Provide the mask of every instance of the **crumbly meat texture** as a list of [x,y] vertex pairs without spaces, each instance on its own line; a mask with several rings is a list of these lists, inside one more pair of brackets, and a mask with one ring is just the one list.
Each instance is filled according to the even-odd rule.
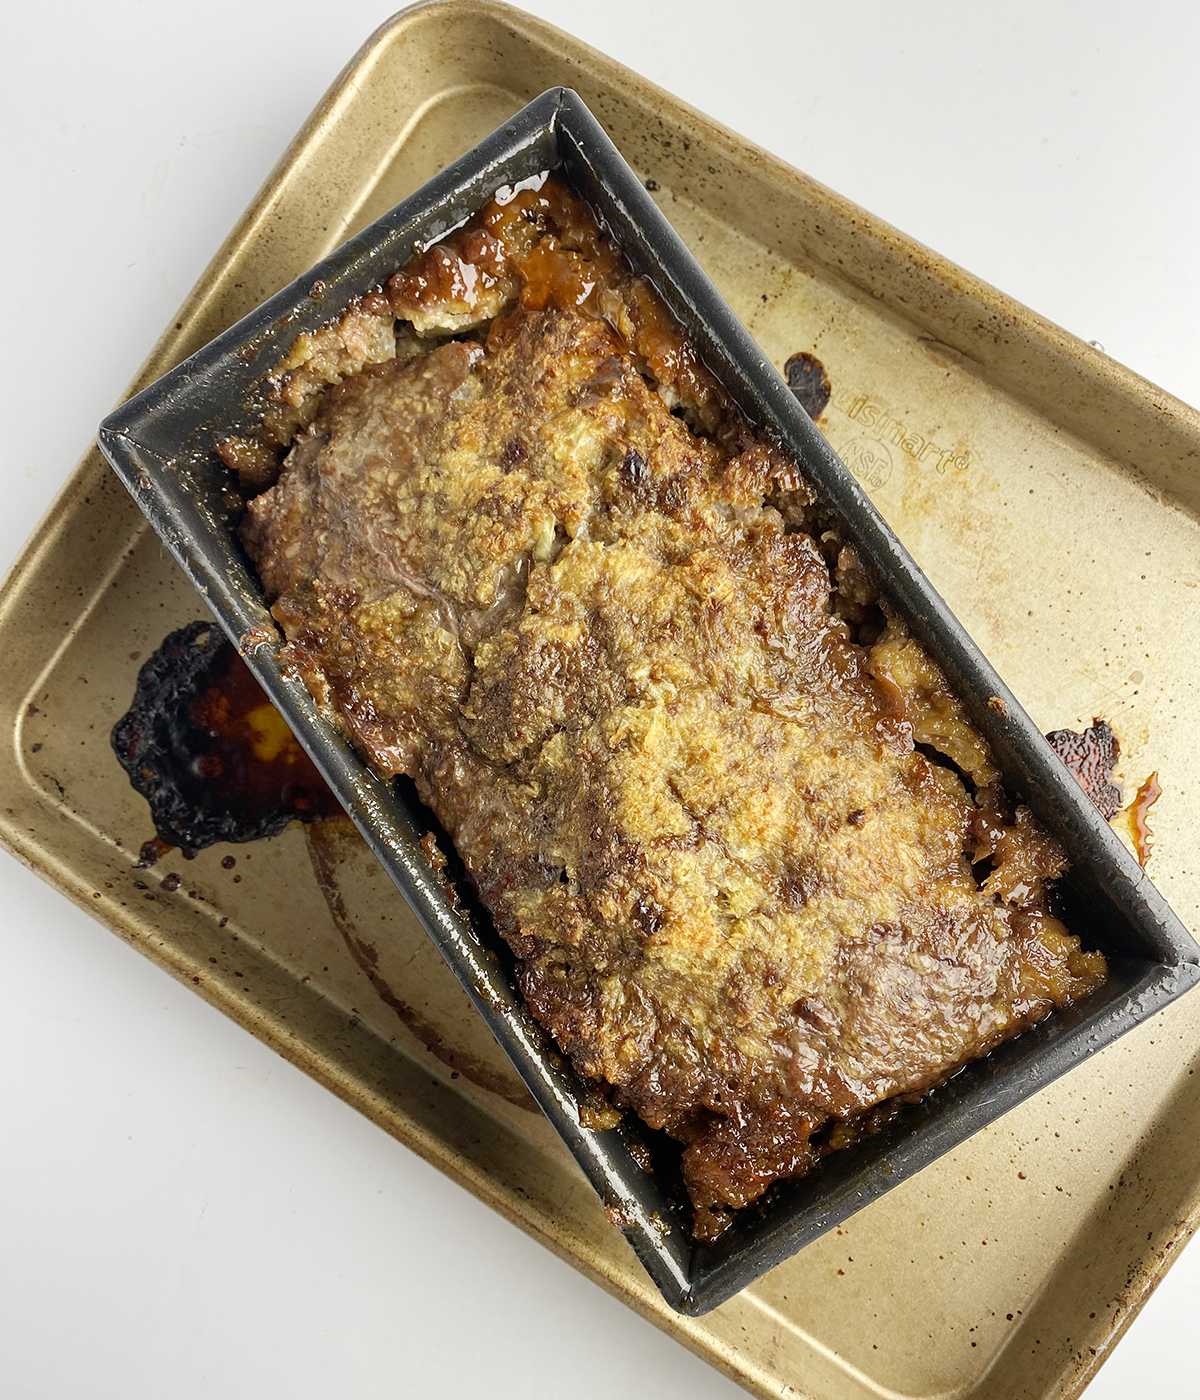
[[[414,312],[433,349],[376,363],[326,390],[274,487],[250,502],[242,533],[288,639],[287,660],[382,774],[408,773],[448,831],[499,931],[514,949],[524,999],[585,1077],[611,1086],[615,1102],[685,1142],[684,1172],[702,1238],[715,1236],[732,1211],[814,1162],[813,1131],[899,1094],[919,1093],[1103,980],[1105,969],[1046,909],[1044,884],[1066,869],[1062,850],[1002,792],[989,752],[931,660],[879,600],[859,562],[822,518],[792,461],[748,430],[692,359],[647,356],[654,301],[596,240],[572,257],[609,265],[610,302],[546,292],[530,256],[563,246],[563,215],[486,251],[480,340],[437,340],[472,324],[472,308],[417,265],[389,287],[394,310]],[[423,266],[440,276],[487,221],[486,216]],[[578,206],[551,192],[579,223]]]

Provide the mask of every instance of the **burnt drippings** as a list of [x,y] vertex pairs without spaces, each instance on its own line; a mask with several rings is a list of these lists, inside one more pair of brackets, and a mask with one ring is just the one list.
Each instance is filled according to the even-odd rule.
[[809,352],[798,352],[785,361],[784,372],[788,385],[795,397],[812,419],[816,420],[825,410],[831,398],[831,384],[825,369],[819,360]]
[[1112,774],[1120,755],[1119,742],[1110,725],[1104,719],[1096,717],[1088,728],[1080,734],[1066,728],[1046,734],[1047,740],[1106,821],[1111,820],[1121,807],[1123,796],[1121,788],[1112,781]]
[[213,623],[195,622],[169,635],[140,671],[133,705],[112,729],[112,747],[134,787],[149,803],[157,837],[142,848],[142,863],[148,865],[172,846],[190,853],[220,841],[244,842],[279,833],[293,818],[307,821],[340,814],[340,805],[236,651]]
[[156,836],[142,844],[139,851],[138,868],[143,869],[148,868],[156,864],[159,859],[173,849],[173,845]]

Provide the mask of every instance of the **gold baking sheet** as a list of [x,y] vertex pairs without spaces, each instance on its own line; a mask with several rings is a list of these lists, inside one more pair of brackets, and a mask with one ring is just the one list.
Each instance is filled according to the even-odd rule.
[[[7,724],[0,760],[0,837],[22,860],[199,993],[757,1396],[857,1400],[872,1396],[988,1398],[1076,1396],[1197,1223],[1200,997],[1186,998],[702,1319],[670,1314],[382,874],[338,825],[234,849],[236,868],[222,869],[223,848],[140,872],[134,862],[150,823],[108,750],[108,729],[129,702],[138,666],[167,632],[204,611],[95,450],[87,455],[7,580],[0,598],[0,707]],[[1200,677],[1186,627],[1200,587],[1200,421],[1193,411],[580,43],[512,9],[463,0],[406,11],[378,33],[335,84],[147,362],[145,384],[366,224],[547,86],[566,82],[581,92],[774,362],[808,350],[824,363],[834,390],[821,426],[1044,730],[1109,717],[1121,736],[1127,792],[1153,769],[1161,778],[1151,873],[1186,923],[1200,927],[1200,884],[1189,839],[1200,760],[1189,734]],[[178,891],[159,887],[168,869],[183,876]]]

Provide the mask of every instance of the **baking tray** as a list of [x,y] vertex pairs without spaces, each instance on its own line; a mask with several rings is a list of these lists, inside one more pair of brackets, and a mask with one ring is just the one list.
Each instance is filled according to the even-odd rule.
[[[544,92],[414,194],[105,420],[98,435],[101,449],[312,757],[511,1060],[671,1306],[686,1314],[706,1312],[1169,1003],[1200,978],[1200,951],[879,516],[866,494],[728,309],[590,111],[570,88]],[[552,168],[587,198],[638,270],[650,279],[703,358],[752,421],[780,438],[825,502],[837,508],[844,534],[956,687],[973,722],[988,738],[1012,795],[1031,806],[1071,856],[1071,873],[1058,884],[1066,921],[1107,954],[1110,972],[1103,988],[965,1068],[935,1094],[900,1111],[887,1125],[737,1217],[714,1245],[693,1243],[686,1217],[655,1178],[640,1168],[621,1129],[589,1130],[581,1120],[588,1095],[523,1006],[503,944],[483,910],[470,914],[470,890],[450,894],[420,845],[428,820],[407,785],[379,780],[343,735],[326,722],[302,683],[279,669],[280,636],[236,536],[242,506],[212,445],[248,427],[246,403],[301,333],[327,323],[476,211],[501,185],[518,186]]]
[[[302,832],[253,849],[255,877],[234,888],[216,858],[199,857],[176,896],[137,888],[130,851],[148,832],[140,805],[112,774],[103,732],[129,700],[136,659],[196,608],[93,456],[68,487],[8,581],[0,615],[7,659],[2,698],[14,744],[4,752],[5,841],[60,886],[261,1035],[759,1394],[1075,1394],[1195,1220],[1196,1015],[1185,1000],[701,1321],[670,1318],[535,1116],[419,952],[402,983],[369,929],[387,916],[398,945],[412,932],[365,872],[347,881],[358,847],[331,831],[315,856],[333,913],[317,900]],[[1107,713],[1125,740],[1127,779],[1158,768],[1167,792],[1156,811],[1156,877],[1177,910],[1195,924],[1198,882],[1188,868],[1186,792],[1196,786],[1186,701],[1199,677],[1170,618],[1186,614],[1197,584],[1194,462],[1200,431],[1191,411],[575,42],[508,10],[462,3],[408,13],[380,34],[335,88],[153,356],[142,384],[310,264],[543,88],[567,80],[581,91],[643,174],[660,184],[659,201],[776,364],[802,348],[822,358],[835,390],[822,425],[1044,730]],[[1069,513],[1074,530],[1064,539],[1053,518]]]

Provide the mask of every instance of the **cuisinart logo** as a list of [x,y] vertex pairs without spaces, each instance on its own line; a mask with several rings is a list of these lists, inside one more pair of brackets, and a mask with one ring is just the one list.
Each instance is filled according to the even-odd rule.
[[918,462],[944,475],[952,471],[964,471],[971,465],[969,456],[960,449],[942,447],[932,440],[914,431],[887,406],[869,397],[834,394],[830,404],[859,430],[839,449],[847,465],[867,487],[876,489],[884,484],[891,474],[892,462],[891,447],[897,447]]

